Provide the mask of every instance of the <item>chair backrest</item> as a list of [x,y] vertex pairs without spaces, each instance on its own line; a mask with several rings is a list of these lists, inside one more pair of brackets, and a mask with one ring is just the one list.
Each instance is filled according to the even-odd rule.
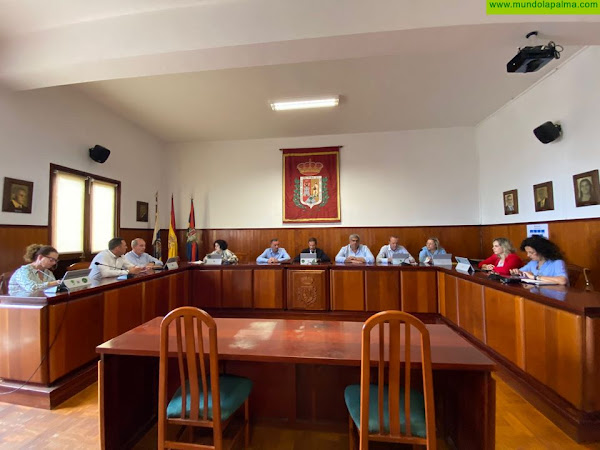
[[585,269],[581,266],[574,264],[566,264],[566,267],[569,279],[569,285],[572,286],[576,286],[577,283],[580,277],[584,270]]
[[87,269],[89,268],[91,263],[88,261],[80,261],[82,262],[77,262],[70,265],[68,267],[66,270],[67,271],[78,270],[83,269]]
[[[371,354],[371,331],[378,326],[377,380],[379,429],[377,437],[392,441],[426,444],[429,448],[436,449],[435,417],[429,333],[424,323],[412,315],[398,311],[384,311],[374,315],[365,322],[362,332],[361,376],[360,425],[360,448],[367,448],[369,436],[369,408],[370,376],[372,363]],[[413,326],[420,334],[421,364],[427,438],[421,438],[412,435],[410,418],[411,374],[411,330]],[[404,433],[401,432],[400,419],[401,367],[401,357],[404,353],[404,393],[403,404],[406,420]],[[388,385],[389,434],[384,429],[384,385]],[[386,363],[385,350],[387,346],[388,351],[387,364],[387,380],[385,375]],[[402,352],[402,340],[404,344],[404,352]]]
[[[164,442],[165,436],[168,381],[169,331],[171,323],[175,322],[175,338],[181,390],[181,416],[175,421],[180,424],[200,425],[202,423],[212,423],[215,433],[221,433],[221,419],[219,385],[218,355],[217,342],[217,329],[216,324],[212,317],[204,311],[194,307],[180,307],[167,314],[161,322],[160,333],[159,394],[159,442]],[[207,388],[209,388],[212,395],[212,422],[208,417],[209,410]],[[204,394],[202,409],[200,414],[200,396],[199,383]],[[187,391],[188,386],[191,399],[189,410],[186,406]],[[203,328],[207,328],[208,346],[205,346]],[[205,353],[209,353],[209,362],[206,368]],[[186,417],[186,408],[189,412],[190,416]],[[210,388],[207,386],[210,380]]]
[[15,271],[14,270],[12,271],[5,272],[1,274],[0,275],[0,295],[8,295],[8,289],[9,281]]

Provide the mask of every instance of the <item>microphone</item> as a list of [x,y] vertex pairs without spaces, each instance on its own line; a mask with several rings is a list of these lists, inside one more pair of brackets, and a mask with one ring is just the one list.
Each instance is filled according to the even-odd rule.
[[[98,266],[103,266],[108,267],[114,270],[119,270],[126,271],[126,269],[115,267],[117,266],[112,266],[98,262],[93,263]],[[118,278],[116,279],[120,279],[120,280],[133,278],[134,275],[129,273],[116,277]]]
[[43,270],[37,269],[36,269],[38,273],[41,273],[44,277],[49,278],[50,278],[50,275],[46,274]]

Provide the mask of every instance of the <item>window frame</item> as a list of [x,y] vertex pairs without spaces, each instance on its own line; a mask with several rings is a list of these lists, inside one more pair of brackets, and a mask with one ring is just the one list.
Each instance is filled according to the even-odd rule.
[[57,172],[61,172],[80,177],[85,178],[84,211],[84,224],[83,249],[82,253],[77,252],[65,253],[59,253],[63,259],[79,259],[84,260],[91,257],[93,254],[91,250],[91,222],[92,218],[91,205],[91,182],[94,180],[115,185],[115,235],[119,236],[120,230],[121,182],[116,180],[82,171],[51,163],[50,164],[49,192],[48,227],[48,241],[52,246],[53,226],[53,213],[55,190],[55,183]]

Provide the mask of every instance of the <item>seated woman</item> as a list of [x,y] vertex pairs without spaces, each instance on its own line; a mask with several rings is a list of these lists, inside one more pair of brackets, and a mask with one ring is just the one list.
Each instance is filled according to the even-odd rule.
[[208,254],[204,257],[203,262],[206,263],[209,255],[218,255],[222,256],[223,263],[234,264],[238,262],[238,257],[232,252],[228,248],[227,242],[219,239],[214,242],[214,251]]
[[420,263],[424,263],[429,264],[431,263],[434,255],[447,254],[444,248],[440,246],[439,239],[435,237],[431,237],[426,241],[426,245],[422,248],[419,254],[419,259]]
[[557,245],[546,239],[540,236],[534,235],[524,240],[521,244],[520,249],[525,251],[531,261],[519,269],[511,269],[511,274],[524,276],[530,279],[552,282],[561,285],[568,285],[568,276],[566,266],[561,252]]
[[58,261],[59,256],[57,250],[51,246],[38,244],[32,244],[27,247],[24,259],[27,263],[16,270],[10,279],[9,284],[9,295],[21,295],[54,286],[59,284],[50,270]]
[[492,250],[494,254],[479,263],[479,269],[492,271],[501,275],[509,275],[511,269],[517,269],[522,266],[522,260],[516,255],[515,250],[510,240],[503,238],[496,238],[493,242]]

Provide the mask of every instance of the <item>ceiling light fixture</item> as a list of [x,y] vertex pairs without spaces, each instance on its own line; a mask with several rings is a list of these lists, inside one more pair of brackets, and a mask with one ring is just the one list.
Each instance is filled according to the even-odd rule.
[[274,111],[278,111],[300,109],[318,108],[331,107],[338,106],[339,102],[339,95],[321,98],[305,99],[301,99],[285,101],[272,102],[271,107]]

